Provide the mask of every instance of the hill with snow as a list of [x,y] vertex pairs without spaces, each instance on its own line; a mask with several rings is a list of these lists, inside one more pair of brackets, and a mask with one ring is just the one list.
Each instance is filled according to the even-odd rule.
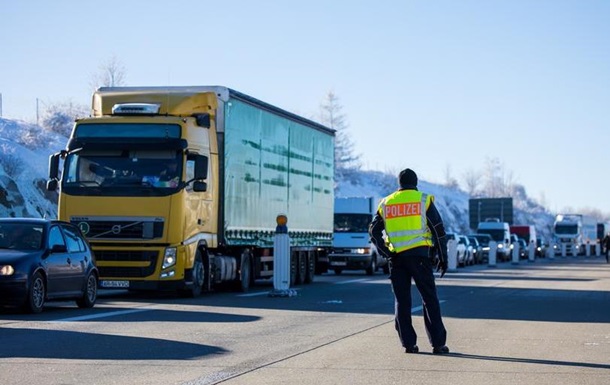
[[[5,217],[57,217],[57,193],[45,191],[48,168],[48,160],[50,155],[64,148],[68,138],[62,135],[45,130],[37,125],[24,122],[0,118],[0,216]],[[372,196],[378,200],[397,189],[397,176],[378,171],[364,170],[347,170],[336,183],[335,191],[337,197],[355,197]],[[469,233],[468,194],[460,189],[447,187],[420,180],[418,188],[422,191],[433,194],[448,231],[460,233]],[[521,191],[522,196],[514,197],[514,215],[515,223],[534,224],[540,234],[549,238],[553,217],[548,210],[532,201]]]

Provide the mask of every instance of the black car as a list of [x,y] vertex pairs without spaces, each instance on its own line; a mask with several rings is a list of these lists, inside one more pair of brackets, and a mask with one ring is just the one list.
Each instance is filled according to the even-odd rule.
[[0,223],[0,306],[19,306],[32,313],[40,313],[46,300],[74,299],[79,307],[90,308],[94,306],[97,298],[98,274],[93,253],[88,243],[77,226],[62,221],[30,218],[1,218]]

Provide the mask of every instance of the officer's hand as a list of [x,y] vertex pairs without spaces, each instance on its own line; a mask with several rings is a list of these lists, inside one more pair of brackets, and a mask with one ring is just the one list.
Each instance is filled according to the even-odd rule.
[[445,260],[439,260],[437,265],[437,269],[436,271],[441,273],[440,276],[441,279],[445,274],[448,268],[447,261]]

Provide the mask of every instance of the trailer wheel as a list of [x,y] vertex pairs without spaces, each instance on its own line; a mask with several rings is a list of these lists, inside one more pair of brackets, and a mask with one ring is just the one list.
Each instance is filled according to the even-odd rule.
[[304,283],[308,284],[313,282],[314,281],[316,265],[316,252],[314,251],[308,251],[307,254],[307,263],[306,261],[307,267]]
[[247,292],[254,280],[252,273],[252,264],[250,251],[246,248],[241,255],[240,267],[240,271],[238,279],[235,285],[237,291],[243,292]]
[[297,282],[298,278],[297,279],[298,271],[298,254],[295,252],[291,251],[290,254],[290,286],[294,286]]
[[298,253],[297,251],[298,261],[298,269],[297,282],[295,283],[300,284],[305,283],[306,279],[308,265],[307,260],[307,256],[306,252],[300,251]]

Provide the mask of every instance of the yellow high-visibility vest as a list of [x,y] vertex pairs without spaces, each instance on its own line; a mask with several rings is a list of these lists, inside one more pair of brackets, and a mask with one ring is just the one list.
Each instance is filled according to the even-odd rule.
[[378,207],[379,214],[383,217],[385,224],[386,240],[386,244],[390,250],[397,253],[417,247],[424,246],[432,246],[432,235],[430,230],[427,225],[426,211],[433,200],[433,196],[414,190],[401,190],[393,193],[382,200]]

